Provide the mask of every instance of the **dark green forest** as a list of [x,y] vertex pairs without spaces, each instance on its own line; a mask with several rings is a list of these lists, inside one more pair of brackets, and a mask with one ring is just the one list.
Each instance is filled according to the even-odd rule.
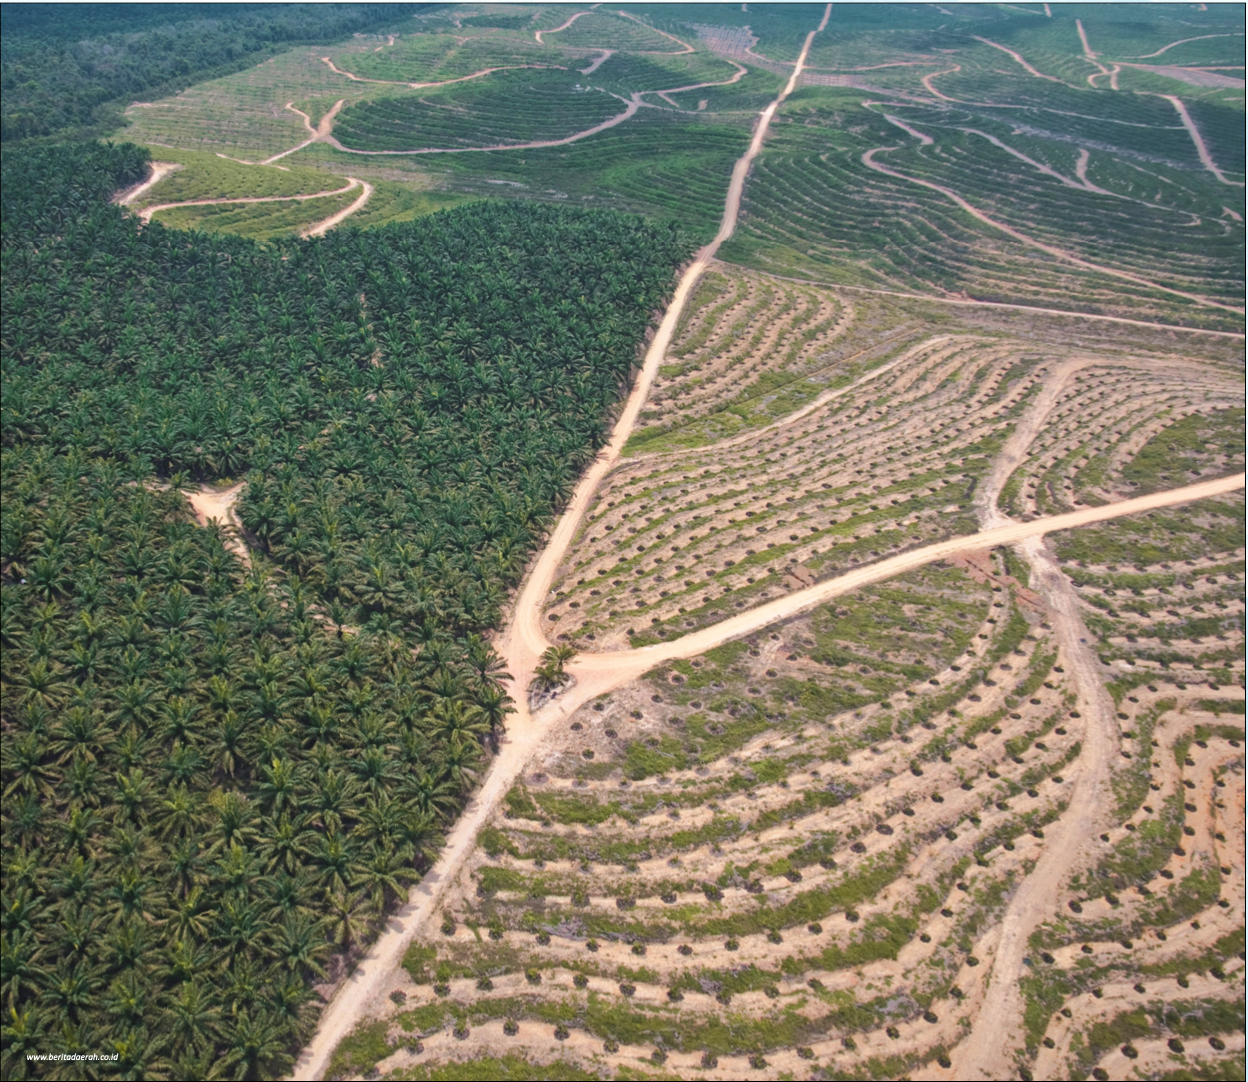
[[[238,1078],[281,1075],[315,1022],[313,984],[335,974],[430,859],[510,710],[487,636],[537,541],[598,446],[649,323],[693,245],[681,232],[617,213],[528,204],[477,204],[363,234],[349,230],[274,246],[137,224],[107,197],[146,174],[147,153],[131,146],[22,146],[5,150],[2,180],[3,370],[0,546],[3,652],[3,1077]],[[225,478],[248,481],[241,513],[255,554],[249,569],[224,546],[220,530],[199,528],[178,489]],[[27,1063],[26,1052],[116,1052],[115,1064]]]
[[6,4],[0,11],[0,141],[73,132],[79,135],[104,134],[121,124],[121,110],[136,95],[167,96],[195,82],[237,71],[294,44],[321,44],[390,23],[399,16],[415,14],[433,5],[361,4]]

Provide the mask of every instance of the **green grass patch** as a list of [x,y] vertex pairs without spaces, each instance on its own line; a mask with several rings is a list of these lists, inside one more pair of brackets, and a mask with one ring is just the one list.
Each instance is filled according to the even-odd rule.
[[567,1082],[597,1082],[601,1074],[586,1072],[569,1060],[559,1059],[546,1063],[534,1062],[516,1053],[499,1057],[486,1057],[463,1062],[449,1062],[437,1065],[417,1065],[387,1077],[415,1082],[497,1082],[501,1080],[514,1080],[518,1082],[546,1082],[551,1079],[567,1080]]
[[381,1060],[391,1054],[392,1049],[387,1040],[389,1022],[383,1019],[358,1024],[336,1047],[327,1070],[328,1078],[338,1078],[366,1074]]

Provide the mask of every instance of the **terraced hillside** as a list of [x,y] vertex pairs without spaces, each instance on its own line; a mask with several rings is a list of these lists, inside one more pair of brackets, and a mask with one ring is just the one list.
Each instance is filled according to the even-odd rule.
[[[903,28],[884,28],[862,7],[845,9],[839,33],[821,39],[785,123],[778,126],[749,193],[745,228],[726,254],[757,267],[845,283],[1121,314],[1158,315],[1189,324],[1222,325],[1227,309],[1242,309],[1243,281],[1230,254],[1242,245],[1243,146],[1228,134],[1242,125],[1243,79],[1207,73],[1210,85],[1196,87],[1180,79],[1202,75],[1196,68],[1169,68],[1171,83],[1152,73],[1147,90],[1134,78],[1142,70],[1079,55],[1082,25],[1064,13],[1041,35],[1033,20],[994,17],[983,7],[963,20]],[[1202,43],[1211,57],[1234,49],[1232,34],[1214,34]],[[1102,40],[1129,51],[1111,17]],[[1071,67],[1101,71],[1077,79]]]
[[[1113,335],[1045,348],[970,323],[896,344],[891,357],[805,407],[716,443],[626,459],[602,486],[545,611],[550,638],[582,650],[572,689],[532,700],[554,718],[538,752],[476,839],[476,847],[388,986],[390,1009],[341,1046],[333,1070],[424,1077],[422,1064],[501,1055],[544,1060],[558,1041],[561,1069],[735,1078],[824,1070],[854,1077],[955,1077],[983,1035],[998,980],[1015,989],[1025,1030],[1003,1059],[1042,1077],[1086,1076],[1137,1056],[1235,1064],[1242,1020],[1243,570],[1242,496],[1223,497],[1055,535],[1050,546],[974,550],[855,591],[700,654],[681,650],[682,635],[903,550],[997,524],[1005,507],[1024,520],[1135,494],[1160,439],[1187,456],[1176,484],[1242,469],[1240,374],[1191,335],[1180,353],[1160,335]],[[725,270],[709,278],[671,352],[680,357],[727,301],[858,316],[856,298]],[[603,677],[594,657],[660,642],[671,659],[630,680]],[[708,416],[724,404],[710,379],[686,394]],[[745,335],[704,350],[726,365]]]
[[[632,16],[587,11],[573,19],[562,9],[496,7],[465,24],[454,9],[430,12],[396,23],[393,34],[359,35],[351,42],[286,52],[251,70],[193,87],[172,99],[136,103],[127,110],[128,137],[183,165],[179,185],[207,197],[230,197],[255,186],[290,188],[294,181],[272,179],[276,170],[318,170],[369,180],[379,200],[352,224],[374,225],[481,196],[591,201],[678,222],[709,239],[716,227],[732,162],[744,151],[756,111],[774,97],[784,80],[718,56],[687,31],[681,37]],[[223,158],[253,175],[239,183],[223,175]],[[254,227],[226,219],[214,224],[243,233]]]
[[[1024,135],[958,114],[908,101],[877,107],[835,84],[798,93],[778,114],[747,187],[743,229],[719,251],[749,264],[711,263],[647,359],[649,381],[625,450],[560,526],[561,561],[531,626],[550,647],[511,740],[476,811],[445,857],[446,878],[420,892],[402,970],[371,979],[378,998],[330,1064],[330,1073],[455,1078],[468,1069],[523,1073],[532,1062],[558,1077],[1123,1077],[1128,1068],[1237,1073],[1243,1066],[1243,601],[1243,349],[1234,278],[1219,277],[1239,243],[1232,215],[1185,216],[1204,241],[1172,245],[1175,206],[1210,191],[1206,177],[1131,217],[1138,235],[1126,238],[1105,211],[1141,194],[1109,194],[1083,150],[1060,164]],[[913,176],[944,188],[952,175],[1042,219],[1040,229],[991,247],[954,199],[940,220],[908,191],[875,214],[912,234],[880,243],[852,215],[880,192],[829,186],[839,142],[902,135],[928,152]],[[790,190],[797,217],[768,196],[801,141],[824,148]],[[971,261],[959,267],[941,247],[943,222],[964,230]],[[1091,198],[1082,249],[1065,249],[1082,207],[1064,176]],[[1179,504],[1123,517],[1115,505],[1140,497]],[[1014,183],[1021,152],[1043,185]],[[1062,515],[1103,522],[1064,531],[1047,524]],[[985,297],[965,287],[971,271],[997,283]],[[997,529],[1019,539],[1001,548],[975,534]],[[932,118],[956,133],[938,151]],[[1180,320],[1227,329],[1179,332]],[[861,262],[840,235],[872,253]]]

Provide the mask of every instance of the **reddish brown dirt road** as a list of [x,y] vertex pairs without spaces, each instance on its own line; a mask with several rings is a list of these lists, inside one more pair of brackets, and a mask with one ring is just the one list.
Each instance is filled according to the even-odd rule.
[[1172,95],[1161,95],[1174,107],[1194,143],[1199,159],[1206,169],[1210,172],[1223,184],[1243,188],[1245,183],[1232,181],[1227,178],[1213,160],[1199,131],[1189,114],[1187,108],[1180,98]]
[[499,71],[534,68],[566,70],[560,65],[527,64],[523,65],[510,65],[486,68],[465,76],[435,82],[411,82],[366,78],[337,67],[329,56],[320,58],[333,72],[355,82],[388,85],[404,86],[414,89],[424,89],[441,87],[475,79]]
[[[575,693],[577,705],[670,659],[695,657],[724,643],[742,637],[859,588],[960,553],[1020,542],[1046,534],[1236,491],[1245,486],[1245,474],[1238,475],[1032,521],[1011,524],[932,544],[874,563],[778,599],[681,638],[633,650],[579,655],[567,668],[579,683]],[[538,627],[533,645],[539,655],[548,644]],[[592,691],[582,692],[580,684],[593,684]],[[618,680],[613,677],[627,670],[627,675]]]

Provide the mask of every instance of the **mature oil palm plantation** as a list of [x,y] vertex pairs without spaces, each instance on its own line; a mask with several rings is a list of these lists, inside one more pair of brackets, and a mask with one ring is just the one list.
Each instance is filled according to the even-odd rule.
[[[691,245],[681,236],[616,213],[491,203],[380,230],[273,246],[134,225],[107,197],[145,172],[146,154],[132,147],[6,148],[3,167],[3,454],[0,458],[0,640],[3,644],[2,856],[4,881],[2,1054],[4,1077],[70,1077],[67,1068],[26,1064],[24,1051],[116,1049],[119,1077],[256,1077],[285,1073],[309,1023],[307,988],[323,975],[331,949],[356,950],[429,861],[438,835],[459,809],[512,706],[488,638],[506,597],[594,447],[650,317]],[[248,481],[237,510],[256,548],[248,571],[215,530],[196,526],[179,488],[229,477]]]

